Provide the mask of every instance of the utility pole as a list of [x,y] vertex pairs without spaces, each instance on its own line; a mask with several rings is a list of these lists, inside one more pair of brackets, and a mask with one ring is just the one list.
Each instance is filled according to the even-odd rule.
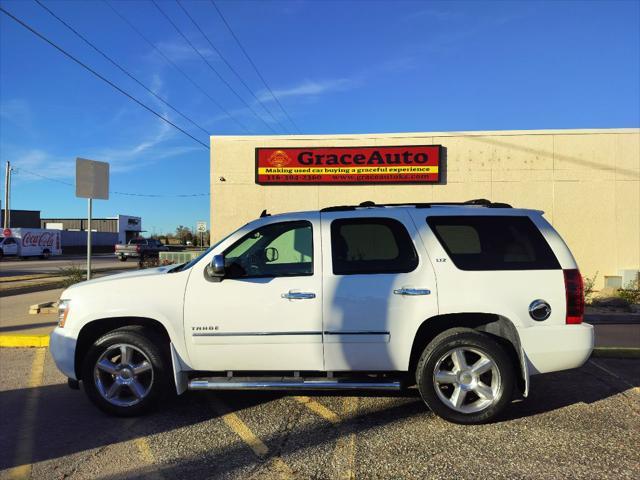
[[5,200],[4,205],[5,203],[4,216],[4,228],[10,228],[10,186],[11,168],[10,163],[8,160],[6,164],[5,183]]

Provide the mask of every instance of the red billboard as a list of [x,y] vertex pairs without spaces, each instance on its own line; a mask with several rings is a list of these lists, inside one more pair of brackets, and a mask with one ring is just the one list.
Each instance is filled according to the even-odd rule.
[[269,148],[255,148],[255,180],[258,185],[288,185],[295,184],[318,185],[343,184],[405,184],[436,183],[440,181],[440,172],[442,153],[442,145],[430,145],[424,146],[413,145],[407,146],[323,147]]

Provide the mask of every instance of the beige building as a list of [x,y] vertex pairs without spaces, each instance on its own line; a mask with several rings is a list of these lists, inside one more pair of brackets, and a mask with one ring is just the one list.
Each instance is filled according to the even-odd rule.
[[[264,208],[273,213],[301,210],[313,210],[333,205],[356,204],[366,200],[383,203],[455,201],[483,198],[516,206],[543,210],[546,217],[561,234],[572,250],[584,275],[593,276],[598,272],[597,288],[603,287],[604,276],[618,276],[622,270],[640,270],[640,129],[599,129],[595,130],[562,130],[412,133],[341,135],[259,136],[216,136],[211,138],[211,209],[212,241],[217,239],[258,216]],[[441,181],[434,184],[362,185],[256,185],[256,148],[367,146],[440,145],[444,147],[440,167]]]

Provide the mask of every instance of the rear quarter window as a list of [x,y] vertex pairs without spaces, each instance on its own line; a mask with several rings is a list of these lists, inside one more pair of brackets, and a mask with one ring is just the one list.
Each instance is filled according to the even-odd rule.
[[458,269],[475,271],[488,270],[537,270],[560,269],[559,262],[543,236],[531,219],[526,216],[433,216],[427,218],[427,223]]

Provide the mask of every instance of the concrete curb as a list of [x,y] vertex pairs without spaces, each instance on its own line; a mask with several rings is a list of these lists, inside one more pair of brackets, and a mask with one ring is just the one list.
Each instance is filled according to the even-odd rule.
[[22,275],[7,277],[0,277],[0,285],[11,284],[9,283],[15,282],[33,280],[47,278],[51,277],[51,274],[36,274]]
[[49,334],[24,335],[14,334],[12,335],[0,335],[0,347],[16,348],[41,347],[48,347],[49,343]]
[[592,356],[596,358],[636,358],[640,359],[640,348],[632,347],[596,347],[593,351]]
[[[63,288],[65,277],[55,276],[47,276],[49,277],[38,278],[33,280],[42,280],[41,282],[37,282],[20,285],[10,284],[10,282],[0,282],[0,297],[5,297],[22,294]],[[130,271],[138,271],[135,267],[126,268],[116,267],[110,267],[93,271],[97,278],[101,277],[106,273],[117,272],[124,273]]]
[[55,290],[63,287],[63,280],[58,281],[34,284],[7,289],[0,289],[0,297],[5,297],[29,293],[51,290]]

